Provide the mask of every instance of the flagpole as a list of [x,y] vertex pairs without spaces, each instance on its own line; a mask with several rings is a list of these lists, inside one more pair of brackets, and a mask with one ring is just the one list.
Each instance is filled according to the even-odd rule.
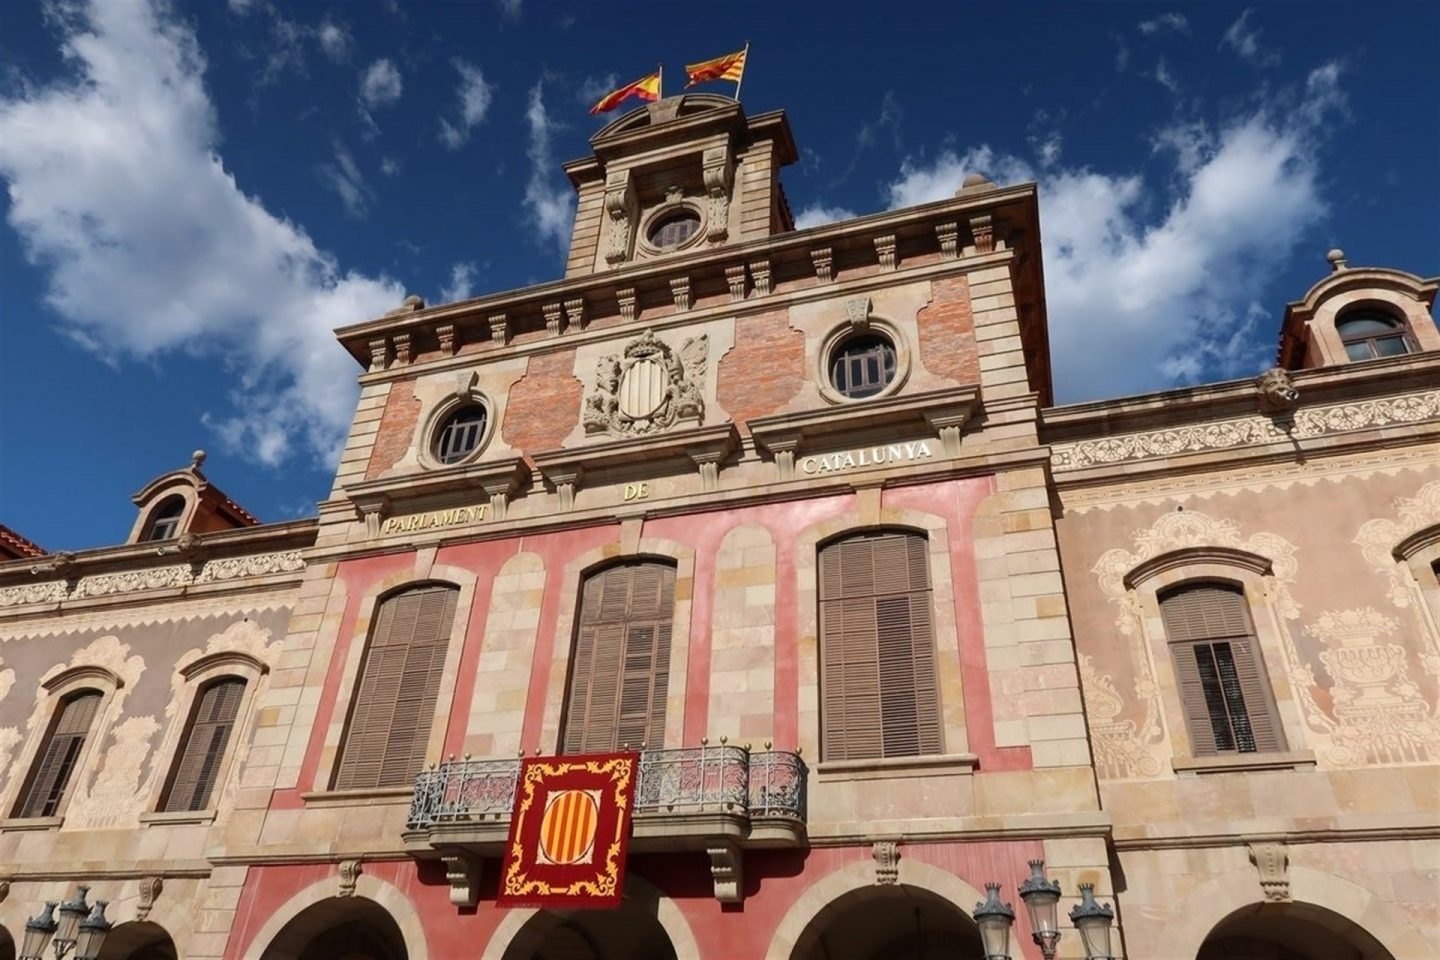
[[[736,88],[734,98],[737,103],[739,102],[739,96],[741,85],[743,82],[744,69],[742,68],[741,76],[736,82]],[[745,63],[748,67],[748,52],[750,48],[750,42],[748,39],[744,47],[745,58]]]
[[662,100],[664,99],[663,92],[663,62],[658,65],[657,71],[658,77],[658,82],[657,99]]

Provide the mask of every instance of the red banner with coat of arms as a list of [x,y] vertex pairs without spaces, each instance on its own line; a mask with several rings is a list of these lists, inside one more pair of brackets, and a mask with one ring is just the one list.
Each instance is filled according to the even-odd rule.
[[577,908],[618,907],[622,900],[625,865],[638,769],[638,753],[625,752],[609,754],[522,759],[514,810],[503,863],[497,905]]

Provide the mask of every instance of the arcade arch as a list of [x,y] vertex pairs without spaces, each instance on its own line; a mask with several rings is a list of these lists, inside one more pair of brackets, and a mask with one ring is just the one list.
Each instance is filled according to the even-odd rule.
[[329,897],[306,907],[285,924],[260,954],[261,960],[409,960],[405,939],[399,925],[387,910],[378,903],[365,897]]
[[1254,903],[1232,912],[1213,928],[1200,947],[1196,960],[1395,960],[1393,954],[1361,926],[1335,912],[1312,904],[1299,902]]
[[178,954],[176,946],[169,932],[159,924],[147,921],[131,921],[114,925],[99,954],[99,960],[177,960]]
[[875,885],[849,891],[818,911],[801,933],[789,955],[790,960],[824,960],[841,955],[856,960],[908,960],[915,957],[946,957],[958,960],[983,960],[984,954],[977,925],[958,905],[918,885]]

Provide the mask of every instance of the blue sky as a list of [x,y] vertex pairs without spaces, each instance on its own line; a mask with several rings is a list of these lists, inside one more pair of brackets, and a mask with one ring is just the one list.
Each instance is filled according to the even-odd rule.
[[783,177],[802,226],[948,196],[974,168],[1000,182],[1039,181],[1058,398],[1067,402],[1255,373],[1271,357],[1282,308],[1325,273],[1324,250],[1342,245],[1353,262],[1440,273],[1440,72],[1433,67],[1440,6],[1432,3],[1179,4],[1051,3],[890,5],[830,3],[623,4],[369,0],[342,2],[6,3],[0,15],[0,364],[0,519],[53,550],[120,542],[135,517],[129,495],[203,446],[210,478],[266,521],[309,515],[324,494],[354,399],[357,367],[331,338],[332,327],[374,317],[413,291],[434,302],[550,280],[560,274],[572,197],[559,163],[587,153],[586,139],[606,121],[586,112],[611,83],[633,80],[663,61],[668,92],[678,92],[684,64],[753,43],[742,99],[749,112],[786,108],[803,156]]

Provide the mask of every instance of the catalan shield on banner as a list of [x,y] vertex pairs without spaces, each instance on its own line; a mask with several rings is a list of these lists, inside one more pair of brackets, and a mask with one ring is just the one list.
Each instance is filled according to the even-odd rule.
[[522,761],[515,804],[503,863],[497,905],[581,908],[619,907],[622,898],[625,865],[638,769],[638,753],[623,752],[595,755],[526,758]]

